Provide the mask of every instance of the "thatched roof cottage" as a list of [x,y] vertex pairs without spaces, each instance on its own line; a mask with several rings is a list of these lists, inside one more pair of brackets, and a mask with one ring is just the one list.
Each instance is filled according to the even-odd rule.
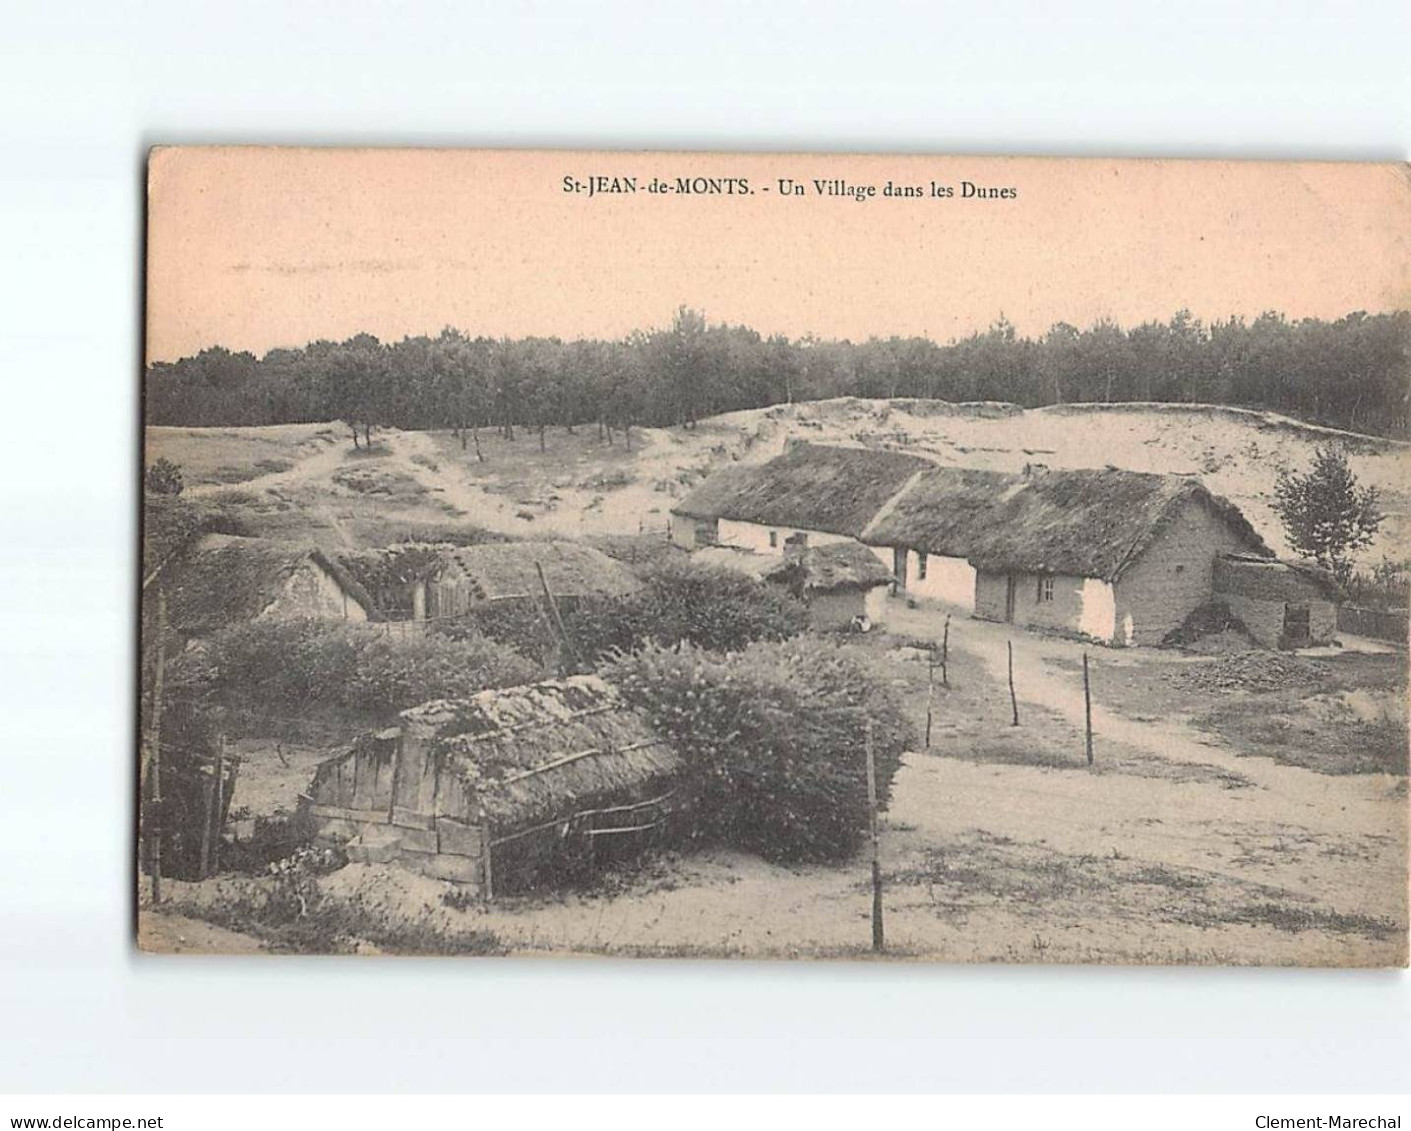
[[584,544],[561,541],[523,541],[448,548],[441,553],[439,563],[427,587],[426,610],[429,616],[457,616],[484,604],[511,601],[541,601],[542,589],[537,567],[541,567],[554,598],[565,607],[587,597],[623,597],[641,587],[635,575],[619,562]]
[[1214,564],[1219,555],[1232,552],[1268,556],[1272,553],[1238,509],[1193,478],[1104,469],[1042,472],[1020,478],[999,496],[969,548],[969,560],[976,570],[975,616],[984,618],[1073,631],[1114,645],[1158,644],[1212,594]]
[[434,701],[401,713],[399,726],[367,738],[319,766],[304,802],[322,837],[344,842],[351,859],[370,862],[396,861],[433,876],[466,884],[486,894],[536,887],[592,865],[595,860],[637,850],[668,833],[669,819],[681,806],[676,790],[681,759],[608,684],[596,676],[578,676],[514,688],[485,691],[465,699]]
[[338,562],[314,546],[214,533],[201,536],[186,554],[172,565],[166,578],[169,622],[175,630],[196,638],[232,625],[263,619],[313,618],[359,622],[368,620],[375,609],[371,597]]
[[898,452],[799,443],[764,465],[727,468],[711,475],[671,509],[671,541],[687,551],[711,544],[782,555],[790,545],[818,545],[861,538],[866,527],[889,501],[914,477],[933,464],[922,458]]
[[1147,474],[1111,468],[1061,471],[1029,467],[1023,475],[953,467],[898,453],[802,444],[759,468],[729,469],[698,487],[673,511],[673,538],[690,547],[708,541],[782,556],[793,542],[859,542],[890,568],[896,592],[960,605],[978,617],[1074,632],[1114,644],[1156,644],[1212,595],[1215,558],[1228,553],[1270,557],[1268,546],[1234,505],[1210,492],[1196,478]]

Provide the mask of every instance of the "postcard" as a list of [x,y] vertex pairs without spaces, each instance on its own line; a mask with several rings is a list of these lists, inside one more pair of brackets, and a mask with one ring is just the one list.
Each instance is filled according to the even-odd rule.
[[135,744],[137,946],[148,952],[501,955],[1380,967],[1407,964],[1407,617],[1411,522],[1411,180],[1404,165],[930,156],[170,147],[150,153],[146,265],[139,738]]

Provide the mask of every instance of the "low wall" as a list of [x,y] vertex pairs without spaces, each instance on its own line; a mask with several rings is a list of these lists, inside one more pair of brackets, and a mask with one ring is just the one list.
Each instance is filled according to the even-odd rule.
[[1376,610],[1350,605],[1340,605],[1337,612],[1337,630],[1350,634],[1385,640],[1400,644],[1406,644],[1408,640],[1408,611],[1394,611]]

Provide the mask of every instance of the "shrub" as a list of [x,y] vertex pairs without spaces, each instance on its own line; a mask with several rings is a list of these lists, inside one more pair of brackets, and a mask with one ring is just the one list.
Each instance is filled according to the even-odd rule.
[[585,659],[596,660],[616,651],[631,652],[649,641],[670,645],[686,642],[714,652],[733,652],[759,640],[779,640],[801,633],[808,623],[806,606],[779,588],[763,584],[737,571],[684,561],[662,561],[643,571],[644,589],[624,599],[586,599],[564,614],[565,626],[576,652]]
[[731,657],[712,656],[686,644],[674,649],[651,645],[634,656],[620,658],[606,673],[630,702],[640,707],[685,758],[696,834],[779,861],[825,861],[843,859],[857,850],[868,828],[864,732],[871,721],[880,803],[886,805],[902,753],[915,738],[891,691],[871,677],[857,656],[845,646],[815,637],[780,642],[758,642]]
[[[651,641],[669,645],[687,642],[715,652],[734,652],[757,640],[778,640],[801,632],[807,624],[806,608],[783,590],[764,585],[736,571],[681,561],[661,563],[644,571],[644,589],[625,597],[560,600],[560,610],[573,651],[582,662],[596,663],[615,653],[634,651]],[[484,606],[457,620],[436,623],[434,632],[455,639],[484,636],[543,663],[553,663],[558,653],[557,635],[541,605],[531,601],[508,601]]]
[[149,494],[171,496],[180,495],[184,488],[184,479],[179,466],[163,457],[155,460],[146,470],[144,476],[144,488]]
[[384,716],[434,698],[464,696],[484,689],[532,682],[541,676],[540,669],[517,653],[477,635],[458,640],[428,635],[394,636],[374,626],[337,624],[309,619],[258,621],[226,630],[212,640],[208,659],[217,696],[232,706],[251,706],[271,712],[294,712],[313,706],[334,706]]
[[533,601],[512,600],[487,604],[458,619],[433,622],[433,632],[457,640],[480,637],[496,641],[522,655],[545,661],[555,650],[556,640],[555,631],[539,604]]
[[536,681],[543,674],[538,666],[493,641],[478,636],[452,641],[443,637],[424,635],[403,638],[378,634],[360,649],[352,678],[344,688],[345,704],[362,706],[379,713],[391,713],[431,699],[461,697],[486,688],[513,686]]

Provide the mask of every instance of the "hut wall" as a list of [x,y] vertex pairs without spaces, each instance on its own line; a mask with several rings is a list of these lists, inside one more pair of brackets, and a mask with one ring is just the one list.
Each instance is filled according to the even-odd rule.
[[[976,570],[965,558],[931,554],[926,555],[926,578],[920,577],[920,552],[905,549],[906,561],[905,591],[908,597],[943,601],[969,612],[974,611],[976,598]],[[892,568],[892,550],[885,549],[884,564]]]
[[[975,606],[974,614],[978,619],[1006,621],[1008,578],[1014,577],[1014,600],[1012,623],[1024,627],[1045,627],[1089,636],[1107,643],[1112,642],[1113,599],[1110,586],[1100,580],[1069,575],[1042,575],[1029,572],[1018,572],[1011,574],[977,571]],[[1042,599],[1040,585],[1042,576],[1052,579],[1051,600]]]
[[316,562],[310,559],[290,576],[274,602],[261,613],[261,618],[313,617],[323,619],[342,619],[355,622],[365,622],[368,618],[368,611],[362,604],[348,594],[333,576]]
[[888,586],[882,585],[874,587],[867,591],[864,600],[864,613],[873,624],[882,624],[886,622],[889,609],[887,598],[889,593]]
[[1221,593],[1217,596],[1227,604],[1232,614],[1244,623],[1251,636],[1260,644],[1269,648],[1283,647],[1285,613],[1287,604],[1306,604],[1309,611],[1310,642],[1314,644],[1330,643],[1334,638],[1337,630],[1336,606],[1318,594],[1302,602],[1286,602],[1278,598],[1271,599]]
[[401,740],[366,744],[321,766],[310,791],[306,810],[321,838],[343,842],[351,860],[362,863],[397,862],[429,876],[479,887],[486,881],[484,828],[464,818],[466,802],[455,776],[439,774],[439,760],[429,755],[424,736],[411,734]]
[[1209,509],[1193,499],[1120,578],[1116,585],[1117,644],[1156,645],[1181,624],[1192,610],[1211,599],[1214,563],[1218,554],[1248,550],[1247,542]]
[[[847,536],[798,527],[772,526],[721,518],[719,522],[718,544],[765,554],[784,555],[788,538],[800,533],[807,535],[808,545],[817,546],[850,541]],[[775,546],[770,545],[770,533],[775,535]]]
[[1007,578],[1005,574],[981,570],[977,570],[973,614],[976,618],[1003,622],[1005,618]]
[[1014,609],[1014,622],[1024,626],[1054,628],[1078,632],[1083,620],[1085,579],[1067,575],[1048,575],[1052,581],[1052,600],[1040,600],[1041,575],[1030,573],[1015,574],[1016,582]]
[[810,619],[814,627],[822,629],[840,628],[849,626],[855,618],[863,615],[866,611],[865,591],[855,588],[826,592],[811,593],[809,600]]
[[694,550],[707,543],[697,539],[697,525],[711,521],[684,514],[672,513],[669,520],[669,540],[673,545],[686,550]]

